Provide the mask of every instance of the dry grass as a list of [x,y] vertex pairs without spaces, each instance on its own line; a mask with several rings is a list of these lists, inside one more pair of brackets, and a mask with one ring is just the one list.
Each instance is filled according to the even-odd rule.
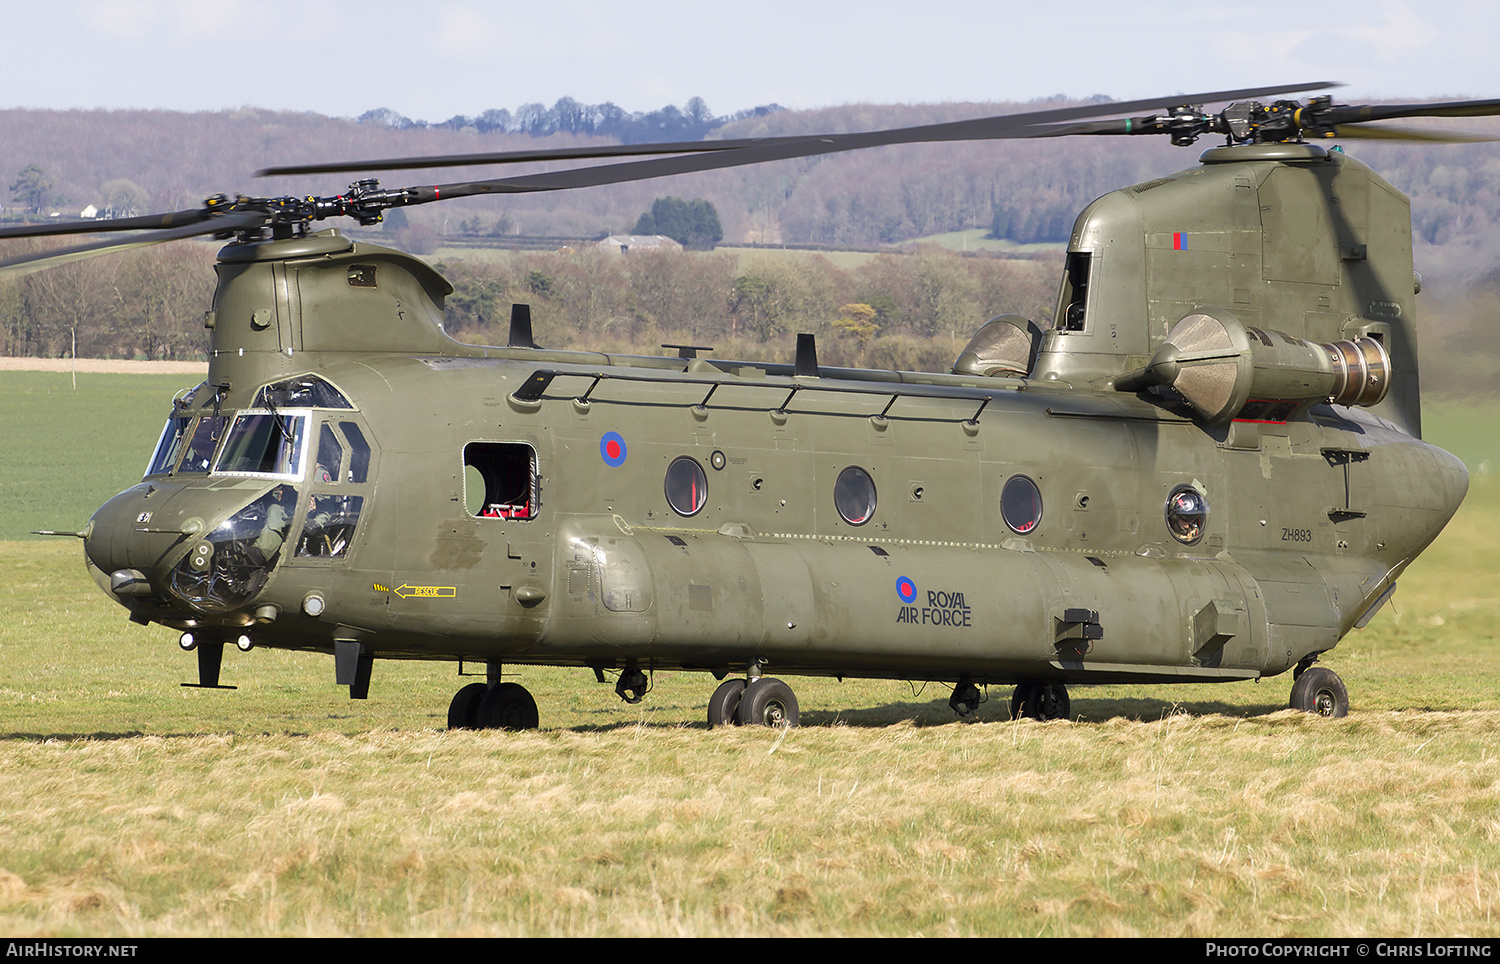
[[1153,722],[822,727],[784,733],[641,726],[595,732],[561,729],[521,735],[424,731],[12,741],[1,744],[0,928],[12,934],[253,935],[698,935],[767,934],[1340,935],[1500,933],[1499,711],[1436,714],[1362,713],[1339,725],[1284,711],[1254,719],[1175,715]]

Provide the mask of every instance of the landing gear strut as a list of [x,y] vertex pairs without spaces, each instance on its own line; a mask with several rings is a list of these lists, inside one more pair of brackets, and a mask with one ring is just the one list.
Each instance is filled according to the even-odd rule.
[[1023,717],[1040,721],[1070,718],[1070,702],[1065,685],[1061,683],[1048,683],[1036,681],[1024,681],[1017,686],[1011,701],[1011,714],[1013,719]]

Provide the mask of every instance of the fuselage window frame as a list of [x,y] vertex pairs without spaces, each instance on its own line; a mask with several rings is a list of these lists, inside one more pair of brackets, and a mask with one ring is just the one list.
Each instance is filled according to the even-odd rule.
[[[288,481],[301,481],[307,469],[307,450],[311,433],[307,430],[313,414],[310,410],[280,410],[248,409],[237,412],[226,431],[225,439],[220,445],[211,476],[274,479]],[[228,468],[224,464],[231,455],[237,434],[255,429],[246,428],[250,419],[274,418],[273,429],[283,440],[289,436],[294,449],[294,465],[288,470],[279,472],[256,469]],[[277,455],[276,464],[284,464],[286,457]],[[233,453],[237,459],[245,453]],[[268,440],[268,444],[280,444],[272,440]]]
[[530,521],[537,518],[541,507],[539,462],[536,450],[530,443],[472,440],[465,444],[462,451],[464,470],[464,509],[471,517],[490,520]]

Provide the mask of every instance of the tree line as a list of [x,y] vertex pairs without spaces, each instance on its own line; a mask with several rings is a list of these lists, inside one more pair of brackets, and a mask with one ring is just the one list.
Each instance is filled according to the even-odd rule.
[[[462,258],[437,265],[455,286],[444,309],[444,330],[463,342],[505,344],[512,303],[531,304],[537,341],[547,347],[653,354],[665,343],[713,346],[713,358],[791,361],[795,332],[814,332],[823,364],[909,370],[946,371],[975,328],[997,313],[1016,312],[1048,325],[1053,311],[1062,259],[1054,254],[1027,260],[961,255],[933,247],[908,254],[881,254],[842,268],[825,256],[773,251],[747,255],[689,252],[503,252],[493,259]],[[0,355],[66,358],[75,340],[79,357],[193,360],[206,358],[208,339],[202,316],[213,300],[215,243],[181,242],[67,264],[0,282]],[[1421,297],[1424,393],[1435,396],[1500,395],[1500,329],[1491,322],[1500,308],[1500,271],[1493,271],[1469,289],[1427,291]],[[18,252],[18,244],[0,246],[0,258]]]
[[500,133],[522,134],[534,138],[560,133],[611,138],[625,144],[701,140],[722,126],[752,117],[760,117],[785,109],[775,103],[742,110],[729,115],[715,116],[701,97],[691,97],[682,108],[670,104],[653,111],[628,112],[612,102],[585,104],[565,95],[550,107],[538,102],[521,105],[514,113],[505,108],[489,109],[475,116],[456,115],[444,121],[432,122],[411,119],[388,108],[372,109],[357,117],[357,123],[388,127],[398,130],[471,130],[481,134]]
[[[826,363],[914,369],[946,369],[974,329],[995,314],[1013,310],[1043,320],[1051,316],[1060,258],[1033,260],[964,256],[933,247],[914,254],[881,254],[853,267],[839,267],[823,256],[776,252],[748,255],[689,252],[507,252],[495,259],[465,258],[438,265],[456,288],[446,301],[443,327],[455,338],[473,343],[504,344],[512,302],[530,303],[539,343],[552,347],[656,353],[662,343],[710,344],[729,356],[775,358],[790,351],[795,332],[816,332]],[[212,300],[214,244],[178,243],[70,263],[0,283],[0,353],[61,358],[71,351],[75,337],[79,356],[166,359],[204,358],[208,338],[201,321]]]

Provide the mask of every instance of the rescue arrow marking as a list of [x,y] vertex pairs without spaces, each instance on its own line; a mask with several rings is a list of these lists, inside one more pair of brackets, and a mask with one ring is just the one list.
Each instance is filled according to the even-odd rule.
[[450,586],[413,586],[404,584],[395,589],[394,593],[402,598],[418,597],[431,598],[456,598],[456,587]]

